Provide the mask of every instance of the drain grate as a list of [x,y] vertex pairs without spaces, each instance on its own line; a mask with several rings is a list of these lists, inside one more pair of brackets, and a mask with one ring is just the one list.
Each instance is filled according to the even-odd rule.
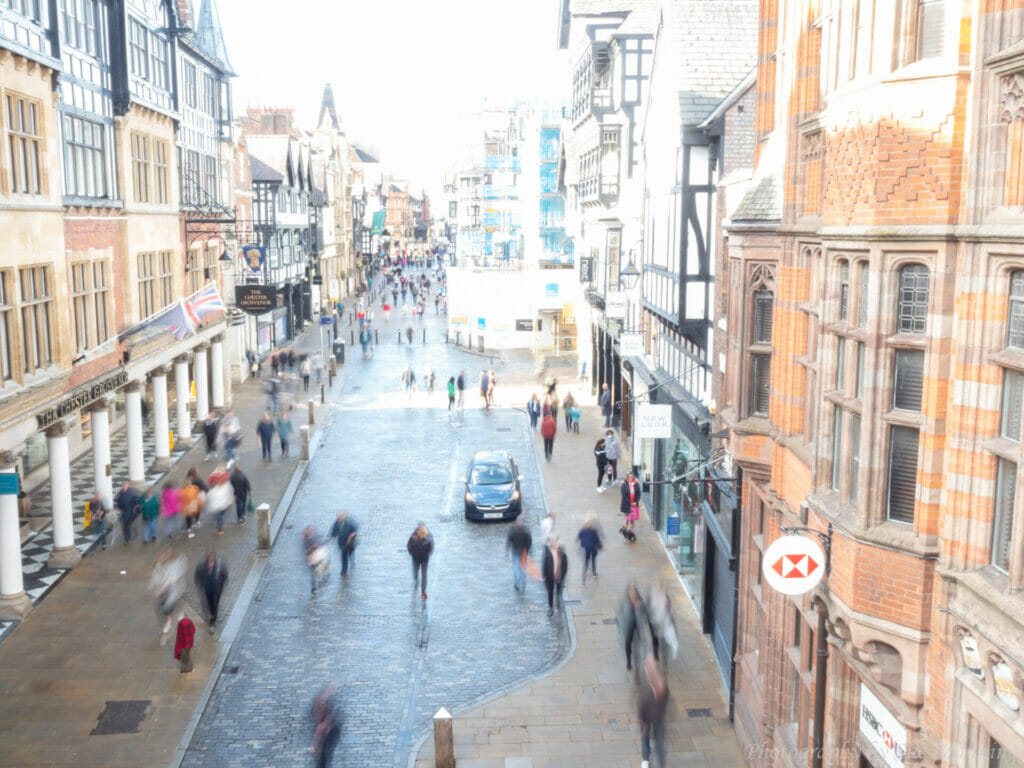
[[240,670],[240,666],[236,665],[230,667],[226,670],[227,674],[236,675]]
[[91,735],[108,735],[132,733],[137,733],[151,700],[138,700],[136,701],[107,701],[105,708],[99,717],[97,727],[91,731]]
[[602,623],[606,625],[618,625],[618,618],[607,618],[602,620]]
[[499,432],[511,432],[513,428],[509,427],[496,427],[494,431]]
[[688,719],[703,718],[713,718],[712,710],[708,708],[697,708],[691,709],[689,708],[686,710]]

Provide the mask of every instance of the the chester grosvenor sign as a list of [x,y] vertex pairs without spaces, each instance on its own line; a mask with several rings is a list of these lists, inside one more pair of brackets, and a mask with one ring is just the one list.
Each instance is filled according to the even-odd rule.
[[37,423],[40,428],[45,428],[62,418],[78,411],[105,395],[117,390],[128,383],[128,375],[127,371],[122,370],[114,375],[90,385],[80,388],[55,406],[37,414]]
[[236,306],[244,312],[251,315],[261,315],[274,310],[277,306],[276,290],[274,286],[256,285],[238,285],[235,290],[236,294]]

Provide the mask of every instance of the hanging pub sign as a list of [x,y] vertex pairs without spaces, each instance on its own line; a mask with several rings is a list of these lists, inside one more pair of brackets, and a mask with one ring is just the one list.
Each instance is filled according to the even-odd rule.
[[238,285],[235,289],[235,301],[238,308],[249,315],[261,315],[277,308],[277,294],[275,286],[255,285]]
[[619,337],[620,353],[620,357],[625,357],[642,356],[644,352],[643,335],[638,332],[622,332]]
[[262,274],[264,265],[266,258],[266,249],[260,246],[253,244],[241,246],[240,252],[249,274],[254,275]]

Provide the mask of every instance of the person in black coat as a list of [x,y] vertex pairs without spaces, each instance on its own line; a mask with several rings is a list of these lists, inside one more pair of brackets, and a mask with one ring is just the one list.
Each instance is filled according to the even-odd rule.
[[557,536],[551,535],[544,553],[542,573],[547,591],[549,607],[548,616],[552,616],[554,611],[554,598],[557,590],[559,611],[562,606],[562,591],[568,567],[567,555],[560,545]]
[[598,472],[597,479],[597,492],[604,492],[603,482],[605,475],[608,462],[605,452],[605,440],[602,438],[597,441],[594,450]]
[[229,478],[234,494],[236,509],[236,517],[239,524],[244,523],[247,507],[248,500],[251,493],[251,485],[249,480],[236,462],[233,468]]
[[592,568],[593,576],[597,577],[596,566],[597,553],[602,547],[600,531],[593,515],[588,515],[582,527],[578,533],[578,539],[585,554],[585,558],[583,570],[583,584],[585,584],[588,566]]
[[635,522],[638,517],[638,511],[633,511],[639,506],[641,495],[641,489],[639,484],[632,472],[629,472],[622,486],[620,510],[624,517],[625,522],[623,528],[632,533]]
[[427,566],[433,550],[433,537],[424,523],[420,523],[409,538],[407,545],[407,549],[412,559],[414,578],[414,589],[420,588],[423,601],[427,599],[426,587],[427,581]]
[[223,589],[228,577],[226,566],[221,559],[217,557],[212,547],[210,547],[203,561],[197,567],[195,571],[195,579],[200,591],[204,596],[209,615],[209,632],[213,634],[218,616],[219,603]]

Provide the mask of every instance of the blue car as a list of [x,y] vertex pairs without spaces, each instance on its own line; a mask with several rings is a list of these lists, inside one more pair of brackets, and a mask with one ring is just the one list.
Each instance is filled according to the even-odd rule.
[[461,481],[465,484],[464,497],[466,518],[479,520],[496,519],[515,519],[522,510],[522,501],[520,485],[521,476],[515,462],[507,451],[482,451],[475,454],[469,464],[466,475]]

